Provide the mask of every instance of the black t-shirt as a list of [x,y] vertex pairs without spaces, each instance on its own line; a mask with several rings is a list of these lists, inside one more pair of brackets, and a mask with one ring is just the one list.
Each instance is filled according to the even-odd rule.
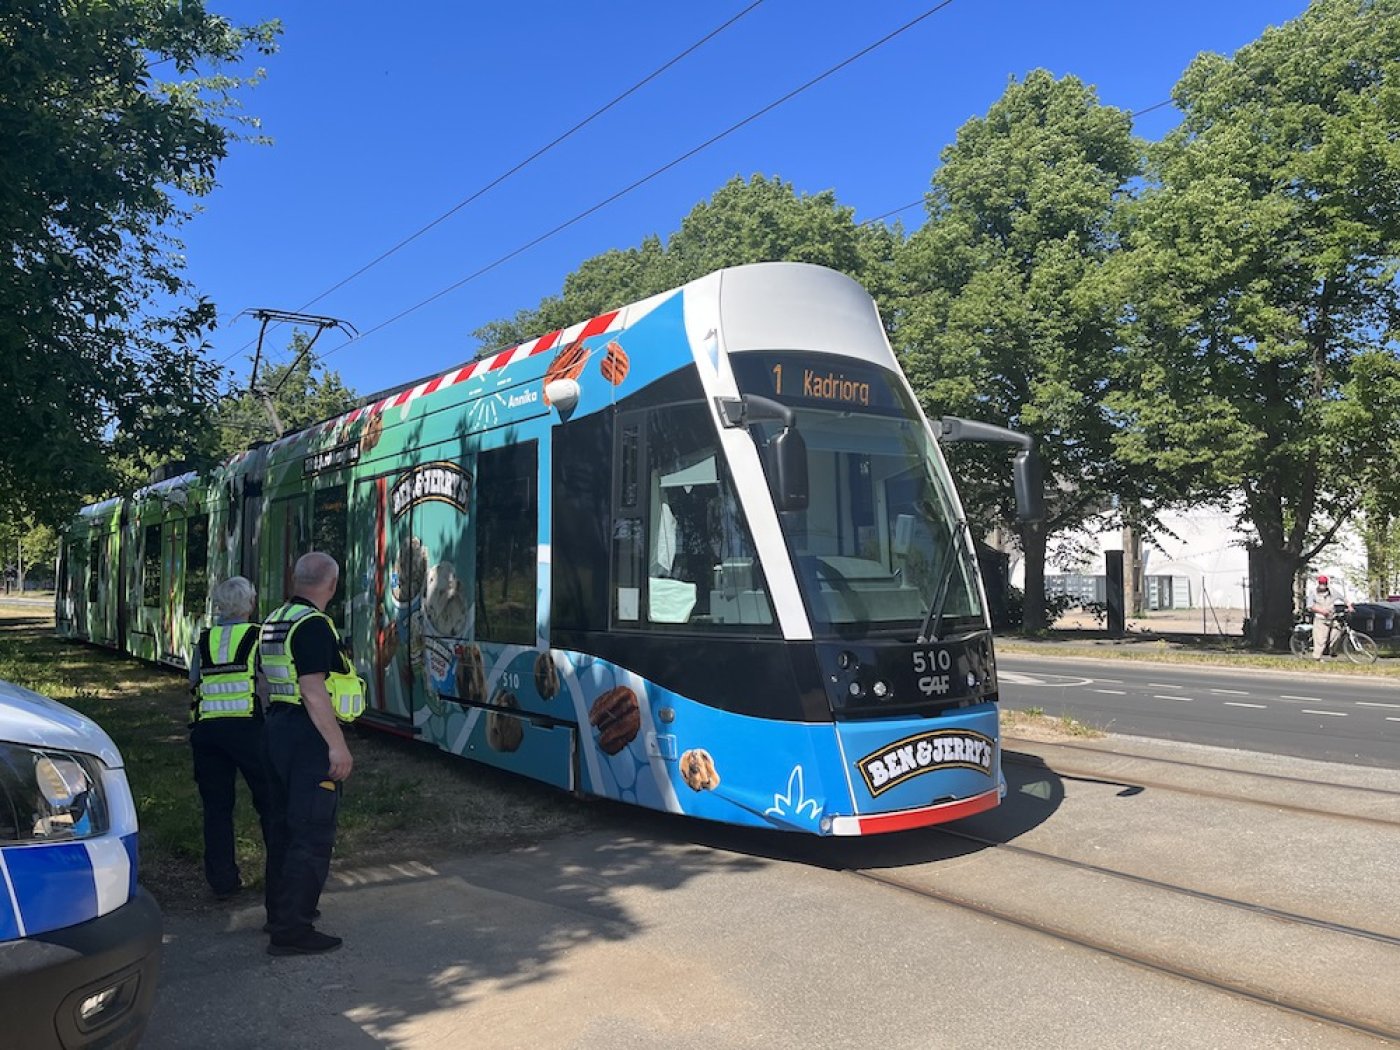
[[[319,614],[302,620],[292,633],[291,654],[298,676],[319,673],[340,672],[343,668],[339,640],[329,621]],[[312,603],[295,595],[290,602],[314,607]]]

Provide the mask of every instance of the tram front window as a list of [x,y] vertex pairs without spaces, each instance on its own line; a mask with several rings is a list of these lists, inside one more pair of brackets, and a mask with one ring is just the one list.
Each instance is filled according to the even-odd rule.
[[918,630],[943,589],[941,631],[979,629],[984,622],[977,583],[956,519],[951,493],[923,424],[915,417],[797,407],[795,420],[808,451],[809,505],[805,511],[780,514],[815,633],[847,637],[871,631]]

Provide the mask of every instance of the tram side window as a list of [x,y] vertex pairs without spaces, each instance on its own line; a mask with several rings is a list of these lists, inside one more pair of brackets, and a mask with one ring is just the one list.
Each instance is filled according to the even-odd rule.
[[89,547],[87,599],[89,603],[96,603],[99,598],[99,583],[101,571],[101,563],[103,551],[102,537],[99,535],[91,537]]
[[686,624],[693,628],[754,628],[773,624],[774,618],[761,567],[706,405],[693,402],[650,412],[645,453],[647,469],[647,620],[651,625]]
[[311,549],[324,552],[334,557],[341,570],[337,590],[325,611],[339,625],[345,625],[345,597],[347,582],[346,554],[348,533],[348,489],[346,485],[339,485],[315,491],[313,501]]
[[528,645],[535,643],[536,627],[538,503],[538,446],[535,440],[481,452],[477,458],[476,497],[476,578],[477,598],[476,637],[485,640]]
[[599,412],[554,427],[551,458],[551,630],[605,631],[608,626],[610,504],[612,488],[613,429],[611,413]]
[[160,607],[162,594],[161,568],[162,564],[161,537],[162,529],[160,525],[151,525],[146,527],[144,534],[142,582],[142,605],[148,607]]
[[204,615],[208,592],[208,555],[209,515],[201,514],[189,519],[186,544],[186,579],[184,605],[187,614],[197,617]]

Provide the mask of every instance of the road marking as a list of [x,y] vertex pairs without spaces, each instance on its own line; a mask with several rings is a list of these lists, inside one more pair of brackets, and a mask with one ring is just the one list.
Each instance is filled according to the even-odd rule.
[[1095,692],[1103,694],[1120,695],[1127,695],[1125,691],[1106,689],[1096,689]]
[[1214,688],[1209,691],[1214,694],[1237,695],[1250,695],[1248,691],[1224,689],[1214,689]]
[[1149,687],[1179,689],[1183,688],[1182,686],[1172,683],[1155,683],[1150,682],[1146,683]]
[[1400,709],[1400,704],[1358,701],[1356,706],[1383,708]]
[[1123,680],[1107,679],[1100,678],[1094,680],[1108,684],[1123,684]]
[[1295,700],[1311,702],[1322,702],[1323,698],[1312,696],[1300,696],[1284,694],[1280,694],[1281,699]]
[[1154,695],[1153,698],[1167,700],[1187,702],[1194,702],[1194,698],[1178,695]]
[[1391,721],[1400,722],[1400,717],[1387,716],[1385,720]]
[[1342,712],[1308,709],[1302,709],[1302,713],[1340,717],[1346,717],[1346,712]]
[[1234,701],[1224,701],[1222,706],[1233,706],[1247,708],[1266,709],[1267,705]]

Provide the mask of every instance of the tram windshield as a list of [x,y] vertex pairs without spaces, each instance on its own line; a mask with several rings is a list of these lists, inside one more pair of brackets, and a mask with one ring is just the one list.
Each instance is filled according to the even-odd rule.
[[[816,636],[852,637],[871,632],[914,632],[931,616],[941,636],[985,626],[975,567],[957,519],[950,481],[924,425],[894,376],[868,363],[821,358],[817,369],[806,367],[811,355],[736,355],[735,369],[742,390],[777,398],[794,409],[795,423],[806,445],[809,495],[807,509],[781,513],[780,518]],[[781,430],[781,423],[765,422],[754,427],[758,441],[765,442]]]

